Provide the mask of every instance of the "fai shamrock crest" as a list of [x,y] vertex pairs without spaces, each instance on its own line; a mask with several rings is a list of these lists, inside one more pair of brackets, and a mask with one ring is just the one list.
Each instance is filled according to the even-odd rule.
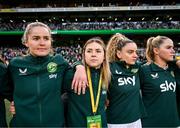
[[49,73],[53,73],[56,72],[57,68],[57,64],[53,62],[51,62],[47,65],[47,69]]
[[138,72],[138,68],[133,68],[135,69],[131,69],[131,72],[135,74],[136,73]]
[[175,77],[174,72],[175,71],[172,71],[170,72],[173,77]]

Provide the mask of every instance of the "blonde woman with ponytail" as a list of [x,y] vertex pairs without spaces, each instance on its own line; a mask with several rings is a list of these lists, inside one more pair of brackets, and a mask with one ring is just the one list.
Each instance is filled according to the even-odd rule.
[[142,66],[140,73],[141,86],[142,94],[142,99],[146,109],[147,115],[146,117],[142,119],[142,126],[145,127],[176,127],[179,125],[179,121],[177,107],[176,90],[178,85],[177,85],[175,77],[175,72],[175,68],[168,63],[172,61],[173,61],[175,53],[174,48],[173,42],[170,38],[163,36],[158,36],[154,37],[150,37],[147,42],[146,57],[149,63],[150,64]]
[[123,35],[118,33],[118,34],[113,35],[110,39],[107,46],[107,56],[110,63],[110,67],[112,75],[112,78],[109,86],[108,95],[109,104],[107,108],[107,116],[108,128],[141,128],[141,118],[144,113],[144,109],[142,101],[140,95],[140,88],[139,71],[139,67],[136,63],[138,57],[137,52],[137,46],[135,42],[129,39]]

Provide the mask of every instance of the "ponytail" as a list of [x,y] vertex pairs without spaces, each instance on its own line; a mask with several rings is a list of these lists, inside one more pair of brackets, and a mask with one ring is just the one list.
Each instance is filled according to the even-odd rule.
[[148,62],[150,62],[154,61],[154,55],[152,42],[154,38],[155,37],[151,37],[147,40],[146,53],[146,58]]
[[122,43],[124,39],[125,40],[128,38],[123,35],[119,33],[116,33],[116,34],[112,36],[108,42],[107,47],[107,57],[109,61],[110,62],[118,60],[117,55],[116,57],[116,53],[118,49],[118,45],[121,41]]
[[159,48],[162,43],[164,43],[164,40],[169,39],[168,37],[164,36],[157,36],[155,37],[151,37],[147,40],[146,57],[149,63],[150,62],[155,61],[155,55],[153,49],[155,48]]

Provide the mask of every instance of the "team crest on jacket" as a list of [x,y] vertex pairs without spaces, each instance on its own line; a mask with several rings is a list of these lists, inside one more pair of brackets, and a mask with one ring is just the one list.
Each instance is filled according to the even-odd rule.
[[53,62],[50,62],[47,66],[47,71],[51,73],[52,73],[56,72],[57,68],[57,64]]
[[136,73],[138,72],[138,68],[133,68],[135,69],[131,69],[131,72],[135,74]]
[[106,90],[102,90],[102,95],[106,95],[107,91]]
[[172,71],[170,72],[173,77],[175,77],[174,72],[175,71]]

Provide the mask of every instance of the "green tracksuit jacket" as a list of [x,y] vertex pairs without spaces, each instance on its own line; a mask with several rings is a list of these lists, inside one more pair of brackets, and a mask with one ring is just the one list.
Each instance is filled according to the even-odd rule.
[[176,91],[176,83],[174,75],[174,71],[175,70],[170,67],[169,68],[165,70],[156,65],[157,64],[152,63],[152,64],[142,66],[140,73],[141,84],[142,94],[142,98],[146,109],[147,115],[148,116],[142,119],[142,123],[143,127],[174,127],[178,126],[178,114],[177,110]]
[[175,72],[175,76],[177,85],[176,86],[177,90],[176,95],[177,93],[177,102],[178,106],[179,118],[179,127],[180,125],[180,69],[178,68],[176,68]]
[[141,118],[145,113],[143,104],[141,99],[140,92],[140,88],[139,71],[139,67],[138,65],[134,65],[129,68],[126,68],[126,66],[125,62],[119,61],[115,61],[117,62],[112,62],[110,66],[112,75],[111,84],[110,84],[108,93],[109,105],[107,109],[107,122],[110,124],[122,124],[131,123]]
[[[89,116],[93,116],[94,114],[92,113],[91,102],[90,97],[89,88],[86,88],[86,90],[85,94],[77,95],[74,91],[70,89],[70,85],[68,89],[67,87],[66,90],[68,90],[68,103],[67,118],[67,126],[70,127],[87,127],[87,122],[86,117]],[[96,115],[101,115],[102,125],[102,127],[107,127],[106,115],[105,108],[105,103],[107,96],[107,90],[102,88],[100,93],[100,97],[99,104]],[[96,99],[98,87],[100,75],[100,69],[97,69],[91,68],[91,76],[93,89],[94,93],[94,96]],[[72,81],[72,79],[67,80],[69,79],[69,75],[68,74],[68,78],[65,80],[70,82]],[[70,73],[71,75],[71,79],[72,77],[73,76],[73,72]]]
[[7,81],[6,77],[7,75],[7,69],[5,65],[1,62],[0,63],[0,127],[7,127],[6,119],[5,110],[5,105],[4,100],[5,96],[4,98],[4,93],[5,89],[4,91]]
[[61,91],[63,83],[63,79],[65,74],[69,67],[68,63],[59,55],[54,56],[38,57],[34,57],[30,55],[24,57],[19,57],[15,58],[10,62],[9,67],[9,71],[14,88],[14,92],[13,94],[16,112],[16,114],[11,121],[11,125],[17,127],[62,127],[64,124],[63,105],[60,97],[61,95]]

